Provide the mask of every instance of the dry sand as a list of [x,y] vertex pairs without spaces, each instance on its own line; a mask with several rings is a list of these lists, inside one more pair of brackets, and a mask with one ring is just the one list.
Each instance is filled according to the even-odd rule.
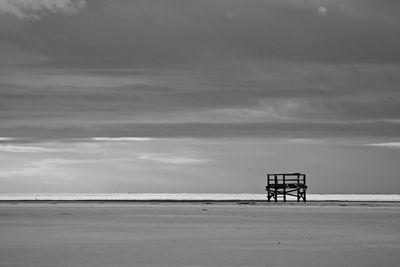
[[265,204],[247,205],[235,203],[60,203],[12,203],[2,202],[0,206],[0,266],[400,266],[400,203],[321,203]]

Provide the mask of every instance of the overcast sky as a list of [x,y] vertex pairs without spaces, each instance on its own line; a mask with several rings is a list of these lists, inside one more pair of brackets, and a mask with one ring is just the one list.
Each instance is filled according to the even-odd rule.
[[395,0],[140,0],[0,0],[0,192],[146,192],[263,193],[265,172],[299,171],[309,174],[310,191],[316,193],[400,193],[400,187],[400,15],[400,2]]

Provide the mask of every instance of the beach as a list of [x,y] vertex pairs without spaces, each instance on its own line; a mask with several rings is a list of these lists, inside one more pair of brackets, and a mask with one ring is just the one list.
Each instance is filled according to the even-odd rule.
[[318,202],[298,203],[232,202],[83,202],[30,202],[6,201],[0,203],[0,266],[397,266],[400,262],[400,202]]

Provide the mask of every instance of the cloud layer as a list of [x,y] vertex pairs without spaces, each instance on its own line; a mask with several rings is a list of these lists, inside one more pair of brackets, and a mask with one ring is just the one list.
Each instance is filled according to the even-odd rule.
[[35,153],[50,152],[54,151],[54,150],[47,148],[34,146],[30,146],[12,145],[0,145],[0,152],[4,152],[21,153]]
[[399,132],[400,96],[398,89],[400,82],[400,69],[395,65],[365,64],[346,64],[274,62],[262,63],[243,61],[240,66],[219,64],[213,66],[141,70],[133,69],[82,69],[26,71],[3,71],[0,85],[0,102],[2,110],[0,114],[0,128],[2,135],[11,137],[60,138],[85,138],[97,136],[99,141],[109,140],[122,141],[146,141],[150,138],[175,137],[216,137],[231,136],[275,137],[281,136],[293,138],[349,136],[397,137]]
[[7,14],[11,14],[21,19],[29,19],[40,20],[44,16],[50,14],[57,14],[69,16],[70,15],[77,15],[80,11],[86,7],[86,0],[0,0],[0,13]]
[[380,147],[385,148],[389,148],[400,149],[400,142],[389,142],[387,143],[376,143],[368,144],[365,146]]
[[[287,0],[279,1],[269,0],[231,1],[163,0],[121,0],[117,1],[101,0],[93,1],[75,0],[2,0],[0,8],[3,14],[10,14],[22,18],[41,18],[40,21],[21,26],[21,21],[9,20],[0,16],[5,41],[49,58],[46,64],[60,66],[146,66],[240,60],[286,60],[306,62],[312,61],[349,62],[400,62],[400,57],[400,21],[397,16],[400,9],[396,1],[384,1],[384,2],[352,0],[348,1],[329,1]],[[77,15],[72,17],[62,15]]]

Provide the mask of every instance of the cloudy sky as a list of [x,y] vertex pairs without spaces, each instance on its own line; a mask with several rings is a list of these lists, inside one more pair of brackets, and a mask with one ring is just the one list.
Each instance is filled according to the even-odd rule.
[[311,193],[400,193],[400,181],[400,3],[396,0],[197,0],[0,0],[0,192],[130,192],[263,193],[266,172],[304,172],[308,174]]

